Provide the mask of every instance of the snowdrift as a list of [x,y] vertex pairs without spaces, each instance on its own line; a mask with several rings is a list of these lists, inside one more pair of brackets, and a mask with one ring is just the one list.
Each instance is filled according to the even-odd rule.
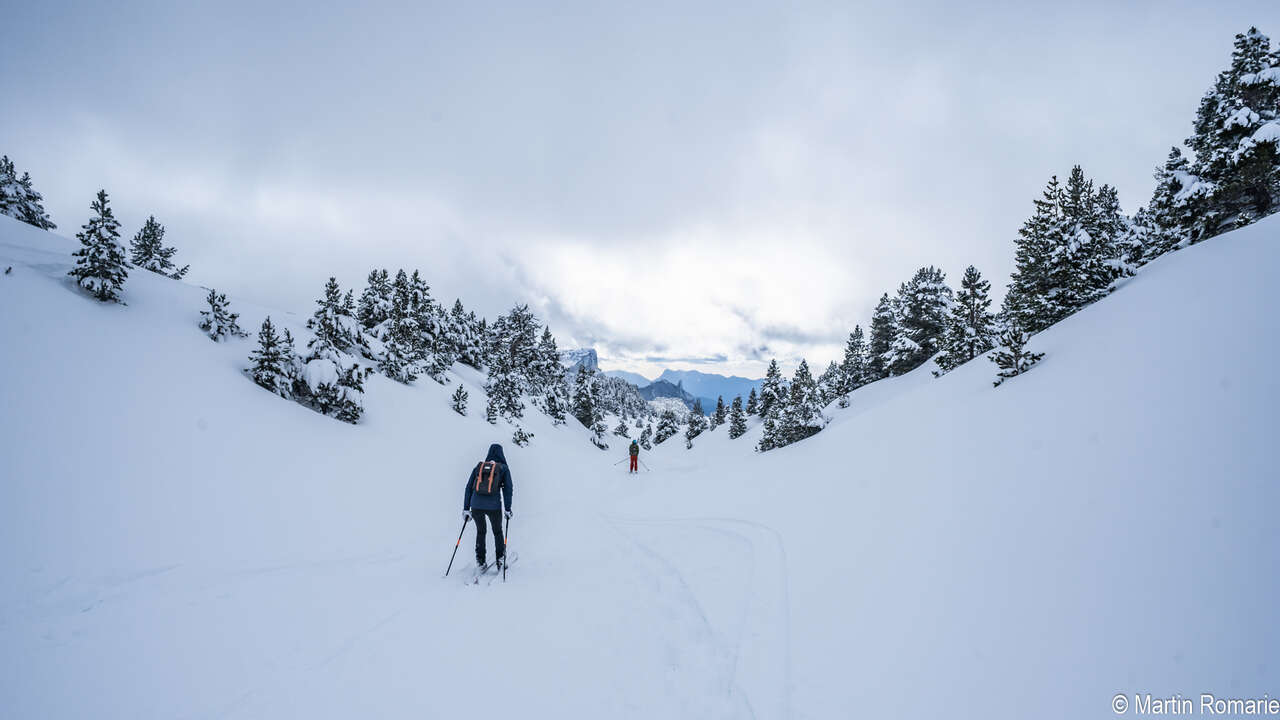
[[[530,411],[531,447],[511,447],[509,426],[484,423],[479,376],[460,368],[445,387],[426,379],[408,387],[372,377],[363,421],[354,428],[270,395],[241,374],[253,339],[214,344],[196,326],[206,290],[142,272],[131,273],[121,306],[99,304],[67,282],[73,242],[0,217],[0,321],[0,632],[0,705],[10,717],[103,718],[459,717],[478,708],[511,717],[1104,717],[1115,693],[1234,697],[1275,694],[1278,501],[1272,456],[1280,391],[1270,365],[1278,343],[1272,278],[1280,267],[1280,216],[1159,259],[1107,299],[1031,339],[1046,356],[1041,365],[993,390],[994,365],[979,359],[935,381],[926,369],[859,389],[827,430],[806,441],[762,455],[749,452],[760,428],[733,442],[718,428],[687,450],[676,438],[641,457],[652,471],[628,477],[622,441],[606,454],[589,445],[582,427],[554,428]],[[517,490],[510,545],[521,556],[506,584],[470,586],[441,577],[459,528],[462,478],[492,440],[506,444]],[[298,333],[309,311],[271,311],[232,297],[243,327],[254,330],[265,315]],[[458,417],[447,405],[456,382],[471,392],[471,417]],[[458,558],[469,562],[470,528]]]

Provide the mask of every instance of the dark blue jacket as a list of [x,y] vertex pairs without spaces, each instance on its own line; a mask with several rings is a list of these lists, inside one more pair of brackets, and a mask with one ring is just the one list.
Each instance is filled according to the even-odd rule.
[[504,506],[507,511],[511,511],[513,489],[510,471],[501,444],[492,444],[489,449],[485,462],[496,460],[500,464],[497,472],[501,482],[502,504],[496,494],[487,496],[477,494],[473,495],[473,482],[483,463],[477,463],[470,473],[467,478],[464,499],[464,510],[501,510]]

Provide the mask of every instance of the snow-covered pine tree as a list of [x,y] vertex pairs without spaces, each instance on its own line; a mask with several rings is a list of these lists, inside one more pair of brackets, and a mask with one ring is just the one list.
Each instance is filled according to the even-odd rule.
[[22,193],[22,204],[20,220],[35,227],[46,230],[56,229],[56,225],[50,219],[42,204],[43,198],[41,194],[34,190],[31,179],[28,173],[24,172],[18,183]]
[[728,419],[729,428],[728,433],[730,439],[735,439],[743,435],[746,431],[746,423],[744,413],[743,402],[741,396],[736,396],[731,404]]
[[176,247],[165,247],[163,243],[165,231],[164,227],[153,216],[149,216],[144,225],[131,241],[130,261],[135,267],[176,279],[180,279],[185,276],[189,269],[189,265],[176,269],[171,259],[176,252]]
[[483,352],[475,314],[466,312],[461,301],[456,299],[450,312],[449,321],[450,334],[453,336],[459,362],[477,369],[481,369]]
[[863,331],[860,325],[855,325],[855,329],[850,335],[846,345],[844,356],[838,377],[838,385],[836,389],[839,395],[846,396],[854,390],[869,381],[869,375],[870,371],[868,366],[867,349]]
[[624,421],[620,421],[613,431],[614,435],[625,438],[630,438],[629,428]]
[[227,337],[247,337],[247,333],[238,326],[238,313],[231,312],[229,307],[230,303],[225,294],[220,294],[211,289],[206,299],[210,309],[200,311],[202,319],[198,325],[215,343]]
[[317,301],[317,308],[305,325],[317,336],[307,347],[312,348],[317,344],[338,354],[347,354],[352,348],[353,341],[342,318],[345,314],[343,297],[335,277],[330,277],[325,285],[323,297]]
[[767,417],[776,405],[784,405],[787,397],[787,389],[781,375],[776,359],[771,359],[762,385],[758,404],[759,414],[763,417]]
[[878,302],[872,318],[868,343],[867,382],[881,379],[889,376],[889,362],[891,347],[897,332],[893,304],[886,292]]
[[528,370],[528,378],[532,387],[535,392],[543,393],[565,383],[564,368],[560,361],[560,354],[554,337],[548,327],[544,327],[540,338],[535,349],[532,353],[532,362]]
[[677,418],[672,410],[668,409],[663,411],[659,418],[654,437],[655,444],[660,444],[679,432],[679,427]]
[[779,414],[777,446],[789,444],[805,439],[820,431],[825,426],[825,418],[821,415],[822,403],[817,384],[813,378],[806,361],[802,359],[794,374],[789,390],[789,397],[784,411]]
[[20,178],[13,163],[6,155],[0,158],[0,215],[6,215],[41,229],[48,230],[56,228],[43,208],[41,194],[34,190],[29,174],[24,172]]
[[596,386],[595,371],[589,368],[581,367],[575,377],[572,411],[573,416],[585,427],[591,429],[602,419],[603,415],[598,403],[599,398]]
[[543,401],[543,406],[545,414],[552,419],[553,426],[558,426],[566,423],[566,413],[570,404],[567,385],[562,377],[559,382],[547,388]]
[[652,445],[653,429],[652,425],[647,425],[641,432],[638,441],[641,447],[646,450],[652,450]]
[[763,420],[761,438],[756,447],[756,451],[763,452],[782,446],[783,442],[781,436],[780,423],[776,413],[762,414]]
[[248,370],[256,384],[284,398],[291,397],[293,388],[293,360],[291,342],[289,347],[285,346],[268,316],[263,322],[258,337],[260,346],[249,354],[249,359],[252,365]]
[[1026,372],[1043,357],[1044,353],[1033,353],[1026,349],[1027,335],[1022,329],[1015,324],[1010,324],[1001,334],[999,339],[1000,349],[990,358],[999,368],[998,379],[992,384],[997,387],[1006,379]]
[[5,155],[0,158],[0,214],[20,220],[22,214],[21,205],[22,191],[13,162]]
[[840,390],[841,383],[839,366],[832,360],[817,381],[818,394],[823,407],[841,395]]
[[1035,201],[1035,211],[1020,231],[1015,256],[1016,265],[1002,311],[1029,332],[1038,332],[1102,297],[1108,292],[1113,281],[1125,271],[1120,259],[1120,244],[1133,229],[1119,211],[1119,204],[1113,189],[1105,185],[1096,192],[1092,181],[1086,179],[1080,167],[1075,166],[1065,186],[1059,184],[1056,177],[1051,178],[1041,198]]
[[707,419],[700,399],[695,399],[693,407],[688,417],[685,434],[686,444],[686,448],[691,448],[693,439],[698,436],[707,429]]
[[725,423],[727,418],[727,411],[722,396],[718,396],[716,407],[711,417],[709,429],[714,430]]
[[73,253],[77,265],[67,274],[77,279],[79,286],[91,292],[98,300],[119,302],[119,294],[127,278],[126,252],[119,239],[119,222],[115,219],[105,190],[100,190],[91,206],[94,214],[77,235],[82,247]]
[[347,422],[356,423],[363,412],[363,372],[356,361],[348,355],[355,345],[351,333],[357,324],[354,315],[354,301],[348,302],[343,296],[335,278],[331,277],[326,284],[323,298],[317,301],[318,308],[306,325],[315,334],[308,344],[308,353],[299,372],[305,388],[306,399],[321,412]]
[[388,270],[384,269],[374,269],[368,274],[366,287],[363,291],[359,302],[356,316],[363,329],[379,334],[375,329],[382,325],[390,318],[393,301],[393,289]]
[[991,349],[997,334],[994,315],[989,310],[991,302],[989,295],[990,283],[984,280],[976,268],[970,264],[966,269],[961,282],[961,288],[952,307],[943,350],[936,361],[941,371],[935,371],[935,376],[943,374]]
[[461,415],[465,416],[469,395],[460,383],[451,397],[451,406],[454,411]]
[[364,375],[357,364],[353,363],[344,367],[339,367],[339,373],[336,394],[336,405],[334,417],[342,421],[356,424],[363,413],[362,400],[364,392],[363,383]]
[[1236,36],[1230,67],[1219,74],[1214,87],[1202,97],[1191,136],[1185,143],[1196,153],[1191,172],[1204,183],[1194,190],[1206,193],[1198,215],[1193,220],[1189,235],[1193,243],[1257,220],[1280,209],[1280,51],[1272,53],[1269,38],[1252,26],[1247,32]]
[[415,360],[417,353],[417,322],[412,312],[413,294],[407,273],[401,268],[397,274],[390,291],[390,304],[387,310],[387,317],[374,328],[383,341],[382,353],[376,358],[378,370],[389,378],[406,384],[417,379],[418,371]]
[[952,291],[945,283],[945,277],[941,270],[930,266],[919,269],[912,279],[900,287],[897,300],[896,333],[887,358],[891,375],[902,375],[918,367],[939,351],[941,347],[952,300]]
[[1191,229],[1196,219],[1204,211],[1197,206],[1202,203],[1206,186],[1190,172],[1190,166],[1181,149],[1175,146],[1171,149],[1164,165],[1155,172],[1156,186],[1150,202],[1135,215],[1135,222],[1141,230],[1141,256],[1127,258],[1132,264],[1144,264],[1166,253],[1189,244],[1191,239]]
[[745,407],[745,411],[748,416],[753,416],[759,413],[758,400],[755,388],[753,386],[750,390],[747,402]]

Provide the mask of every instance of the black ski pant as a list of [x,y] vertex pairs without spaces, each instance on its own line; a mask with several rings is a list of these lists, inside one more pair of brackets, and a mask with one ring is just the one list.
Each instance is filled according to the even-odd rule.
[[495,556],[501,560],[504,556],[505,546],[502,525],[502,513],[498,510],[486,510],[472,509],[471,513],[476,526],[476,554],[477,564],[484,565],[486,556],[486,519],[491,523],[495,546]]

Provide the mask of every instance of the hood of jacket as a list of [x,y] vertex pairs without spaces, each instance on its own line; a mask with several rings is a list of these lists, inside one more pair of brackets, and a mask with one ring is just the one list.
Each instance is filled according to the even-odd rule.
[[494,443],[489,448],[485,461],[497,461],[505,465],[507,464],[503,449],[500,444]]

